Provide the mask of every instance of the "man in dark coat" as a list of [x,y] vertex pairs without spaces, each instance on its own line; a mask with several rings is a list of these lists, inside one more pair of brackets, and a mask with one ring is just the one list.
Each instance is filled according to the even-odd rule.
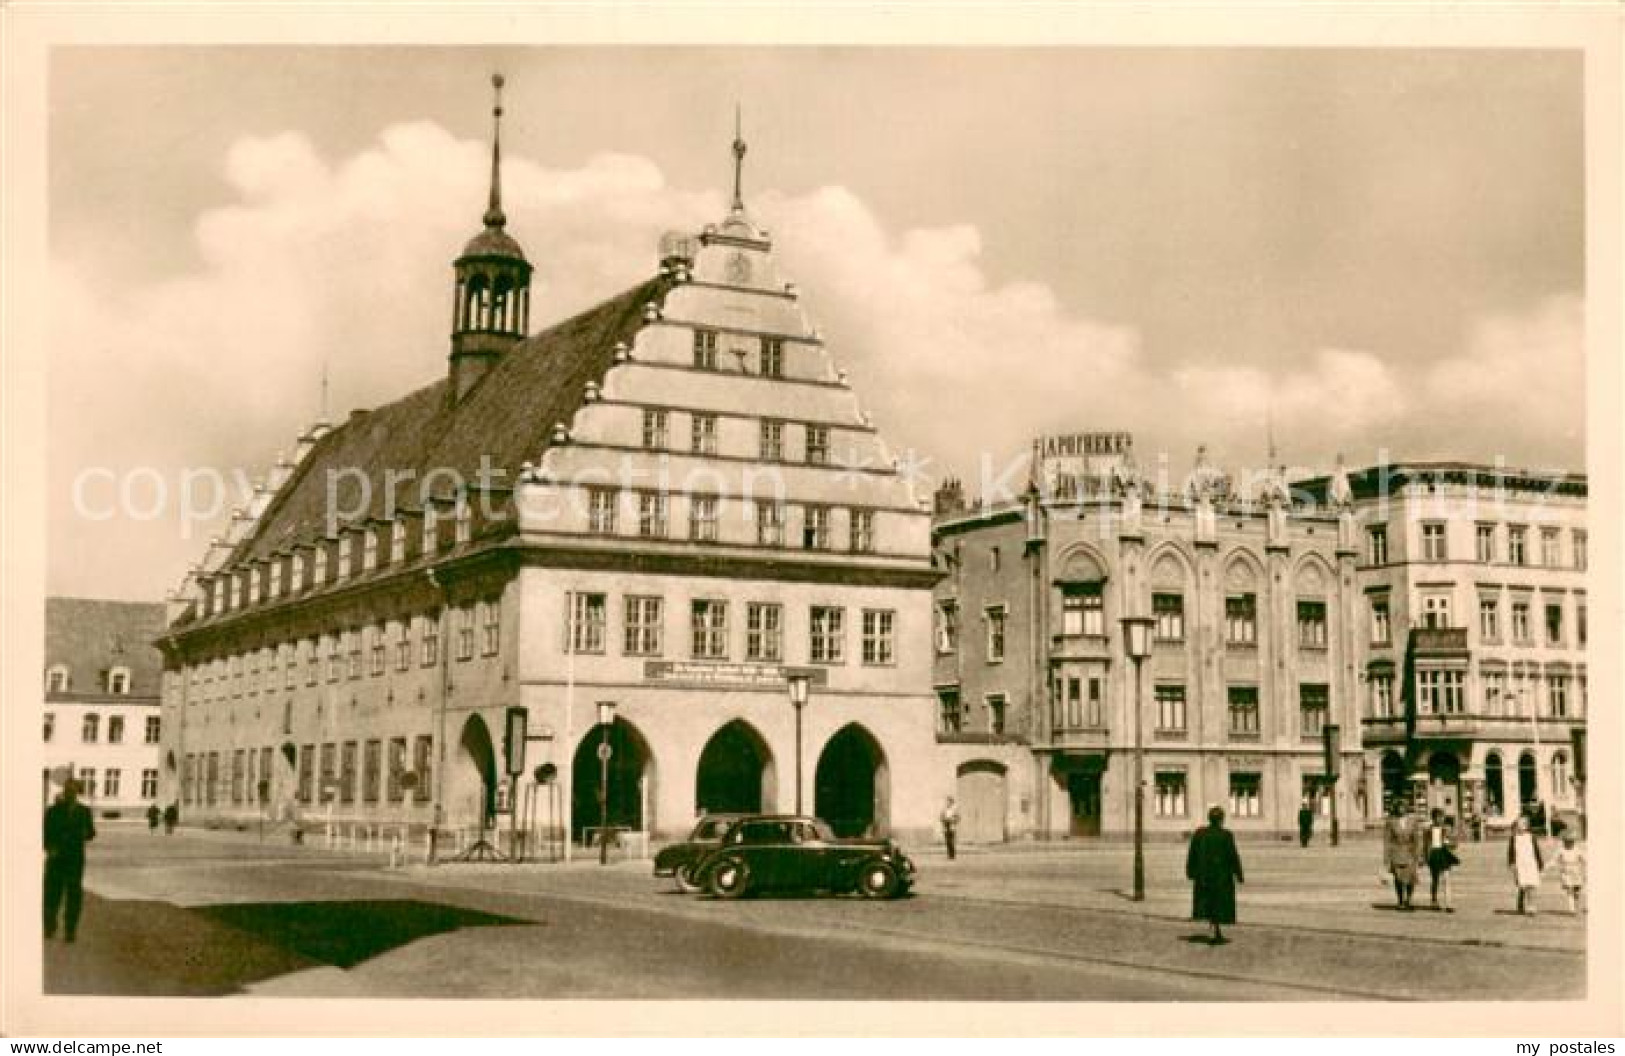
[[67,942],[75,941],[82,905],[85,845],[96,836],[91,811],[78,802],[78,782],[70,778],[65,782],[62,793],[44,813],[44,841],[46,856],[44,879],[44,931],[47,938],[55,936],[58,916],[65,900],[64,937]]
[[1314,814],[1310,801],[1306,799],[1301,805],[1297,818],[1300,843],[1301,847],[1306,848],[1311,841],[1313,832]]
[[1193,919],[1208,921],[1212,926],[1211,945],[1228,943],[1222,931],[1222,925],[1235,923],[1236,917],[1236,884],[1244,882],[1242,865],[1233,835],[1223,827],[1224,810],[1215,804],[1208,812],[1209,826],[1193,835],[1188,849],[1186,875],[1193,883]]

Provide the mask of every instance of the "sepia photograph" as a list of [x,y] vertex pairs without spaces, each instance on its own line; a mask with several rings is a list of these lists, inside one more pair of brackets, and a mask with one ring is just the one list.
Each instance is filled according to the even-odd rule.
[[668,1033],[1114,1033],[1123,1013],[1172,1033],[1512,1033],[1515,1022],[1619,1034],[1618,24],[1548,18],[1528,44],[1492,25],[1399,46],[1375,19],[1303,38],[1089,29],[1064,11],[1005,25],[838,20],[827,34],[713,10],[691,33],[486,19],[300,32],[155,19],[122,36],[73,21],[17,44],[7,119],[37,125],[8,198],[6,321],[6,885],[7,1035],[622,1034],[590,1010],[656,1001]]

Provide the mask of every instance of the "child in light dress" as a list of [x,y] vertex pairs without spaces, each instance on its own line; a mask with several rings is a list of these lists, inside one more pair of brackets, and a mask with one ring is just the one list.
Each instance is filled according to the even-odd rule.
[[1568,909],[1571,914],[1577,914],[1583,907],[1584,874],[1586,861],[1584,851],[1577,846],[1575,834],[1571,831],[1565,833],[1562,838],[1563,846],[1555,857],[1559,878],[1567,899]]

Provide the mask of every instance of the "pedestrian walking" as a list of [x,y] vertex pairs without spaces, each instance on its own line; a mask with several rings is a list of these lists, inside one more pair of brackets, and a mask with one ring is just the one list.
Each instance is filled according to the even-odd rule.
[[946,800],[944,808],[940,816],[940,822],[942,827],[947,858],[952,861],[956,856],[956,837],[960,816],[954,797],[950,796]]
[[1577,914],[1584,909],[1583,895],[1586,861],[1584,851],[1577,846],[1575,834],[1572,829],[1565,832],[1562,839],[1563,846],[1554,857],[1558,868],[1560,881],[1566,897],[1570,914]]
[[147,808],[146,815],[149,831],[156,831],[160,823],[161,817],[161,812],[156,804],[152,804]]
[[55,802],[45,810],[43,829],[46,858],[44,874],[44,934],[47,939],[54,937],[60,914],[64,930],[64,941],[75,942],[82,908],[85,845],[96,837],[93,818],[89,809],[78,801],[78,781],[69,777]]
[[[1425,859],[1430,875],[1430,891],[1433,908],[1452,914],[1450,871],[1461,862],[1455,852],[1456,842],[1453,826],[1448,824],[1442,809],[1434,808],[1431,812],[1431,820],[1424,833]],[[1442,906],[1440,900],[1441,890],[1443,895]]]
[[1314,821],[1314,811],[1309,799],[1304,799],[1298,812],[1297,818],[1300,847],[1307,848],[1312,840]]
[[166,835],[172,835],[178,822],[179,813],[177,804],[172,803],[163,809],[163,822]]
[[1208,827],[1192,835],[1187,855],[1186,876],[1193,884],[1192,919],[1207,921],[1211,926],[1210,945],[1220,945],[1230,941],[1223,935],[1222,926],[1236,922],[1236,884],[1244,882],[1243,869],[1233,835],[1223,827],[1225,814],[1221,807],[1214,805],[1208,811]]
[[1536,898],[1544,866],[1538,839],[1531,830],[1529,819],[1521,816],[1516,821],[1509,839],[1508,850],[1508,865],[1512,872],[1517,889],[1517,913],[1532,916],[1536,915]]
[[1418,829],[1404,810],[1402,803],[1397,799],[1391,803],[1383,835],[1384,861],[1391,874],[1398,908],[1407,911],[1411,910],[1414,888],[1418,878],[1420,854],[1419,848],[1420,842]]

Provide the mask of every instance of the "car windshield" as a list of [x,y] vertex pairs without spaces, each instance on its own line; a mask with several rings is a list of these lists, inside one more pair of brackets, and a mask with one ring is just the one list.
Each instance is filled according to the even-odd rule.
[[822,841],[832,841],[836,838],[833,832],[827,823],[820,819],[813,819],[812,825],[816,832],[817,838]]
[[721,817],[708,817],[699,822],[691,834],[691,839],[699,840],[704,839],[718,839],[736,819]]

